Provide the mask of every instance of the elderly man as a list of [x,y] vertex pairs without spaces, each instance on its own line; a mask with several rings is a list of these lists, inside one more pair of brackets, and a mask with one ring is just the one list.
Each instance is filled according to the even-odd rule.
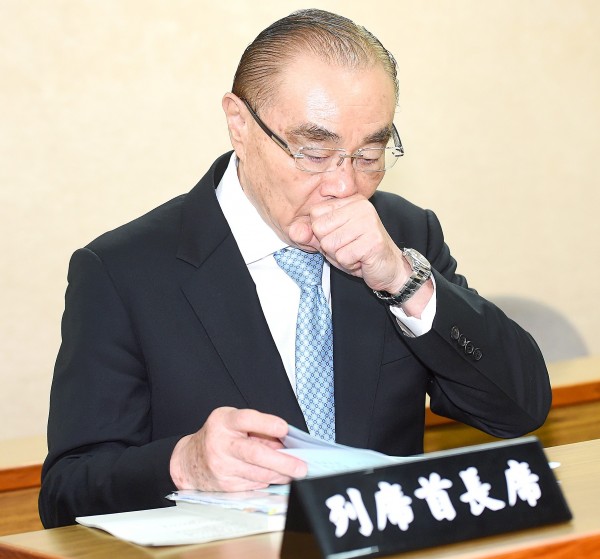
[[290,423],[328,440],[398,455],[422,453],[425,394],[430,394],[432,410],[502,437],[519,436],[543,424],[551,400],[546,368],[536,344],[527,333],[469,287],[456,268],[435,215],[395,195],[376,191],[385,173],[404,152],[393,119],[398,96],[395,60],[373,35],[345,18],[318,10],[304,10],[276,22],[260,34],[242,56],[231,91],[222,100],[234,152],[219,157],[191,193],[179,197],[77,251],[71,260],[61,347],[55,369],[49,423],[49,455],[44,466],[39,510],[46,527],[72,523],[75,516],[165,506],[164,496],[174,489],[239,490],[286,482],[306,474],[306,464],[278,451]]

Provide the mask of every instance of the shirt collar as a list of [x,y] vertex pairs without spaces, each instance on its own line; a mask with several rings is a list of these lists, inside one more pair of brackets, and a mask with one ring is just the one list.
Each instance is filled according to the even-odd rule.
[[239,180],[237,172],[237,157],[233,152],[228,166],[216,190],[216,194],[222,210],[246,264],[247,265],[262,259],[287,246],[263,219],[245,194]]

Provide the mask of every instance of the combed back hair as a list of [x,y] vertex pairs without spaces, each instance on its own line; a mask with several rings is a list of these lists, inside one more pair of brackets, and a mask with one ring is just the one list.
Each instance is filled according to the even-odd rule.
[[353,69],[369,67],[379,63],[388,74],[394,85],[396,100],[398,100],[398,86],[396,62],[393,56],[372,33],[345,17],[326,11],[315,9],[305,9],[293,13],[273,23],[259,34],[243,53],[234,78],[232,92],[239,97],[248,101],[256,110],[270,103],[275,97],[282,73],[287,65],[301,53],[314,55],[327,63]]

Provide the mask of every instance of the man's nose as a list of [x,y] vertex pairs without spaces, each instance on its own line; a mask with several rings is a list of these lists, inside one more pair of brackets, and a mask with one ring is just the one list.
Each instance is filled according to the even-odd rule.
[[357,172],[353,165],[351,157],[346,156],[341,158],[338,164],[334,170],[323,174],[323,181],[321,189],[322,196],[331,196],[337,198],[343,198],[351,196],[357,193]]

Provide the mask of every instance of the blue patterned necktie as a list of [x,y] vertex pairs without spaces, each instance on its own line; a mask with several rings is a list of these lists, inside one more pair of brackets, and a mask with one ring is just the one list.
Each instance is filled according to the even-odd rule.
[[322,288],[323,256],[319,253],[307,253],[295,248],[286,248],[275,253],[274,257],[278,265],[297,283],[301,290],[296,327],[295,358],[296,395],[311,434],[325,440],[335,441],[335,431],[333,349],[331,312]]

